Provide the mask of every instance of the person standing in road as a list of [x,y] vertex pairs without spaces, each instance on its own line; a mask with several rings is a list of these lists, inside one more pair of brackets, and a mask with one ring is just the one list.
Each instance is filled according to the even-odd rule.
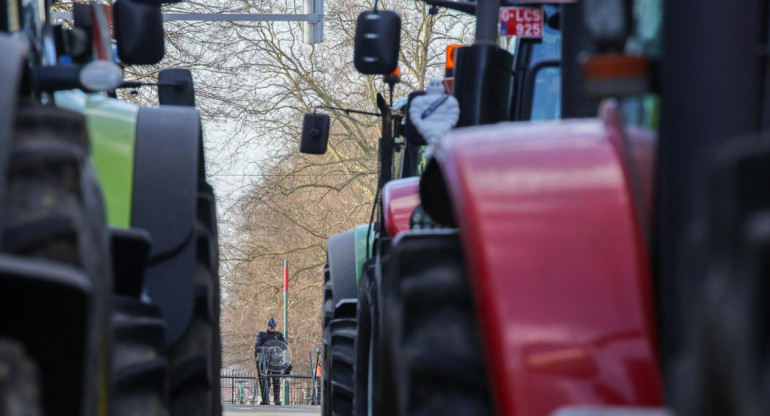
[[317,362],[315,370],[315,376],[313,380],[313,392],[312,396],[311,405],[320,405],[321,397],[321,391],[322,369],[321,362]]
[[[276,340],[286,343],[284,336],[281,332],[276,330],[277,324],[276,320],[272,317],[268,320],[267,327],[267,331],[259,331],[256,336],[255,345],[255,360],[257,361],[258,373],[258,377],[260,385],[261,395],[261,401],[260,405],[269,405],[268,393],[271,385],[273,390],[274,404],[281,405],[280,396],[280,377],[275,373],[269,371],[264,375],[259,368],[259,358],[262,346],[267,342],[272,340]],[[285,370],[285,374],[290,374],[291,366]]]

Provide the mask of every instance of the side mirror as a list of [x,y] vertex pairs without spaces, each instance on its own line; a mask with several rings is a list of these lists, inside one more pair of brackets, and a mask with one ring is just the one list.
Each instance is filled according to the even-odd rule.
[[330,118],[328,114],[314,113],[306,113],[303,118],[303,122],[300,146],[300,152],[310,154],[324,154],[327,148],[330,123]]
[[354,49],[354,66],[360,73],[370,75],[389,74],[396,70],[400,46],[400,38],[401,20],[399,15],[393,11],[382,10],[378,11],[366,11],[359,14],[356,25]]
[[115,40],[117,45],[118,55],[121,61],[129,65],[149,65],[156,64],[163,59],[165,46],[161,8],[160,4],[147,3],[134,0],[116,0],[113,6]]
[[174,105],[195,107],[195,95],[192,75],[190,69],[176,68],[169,68],[159,71],[158,78],[158,88],[159,104],[164,105]]

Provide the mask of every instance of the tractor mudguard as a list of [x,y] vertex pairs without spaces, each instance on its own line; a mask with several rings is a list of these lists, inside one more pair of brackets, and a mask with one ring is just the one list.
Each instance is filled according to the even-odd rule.
[[563,405],[589,405],[660,406],[662,402],[662,381],[655,349],[656,342],[651,295],[651,275],[643,228],[644,183],[651,183],[652,164],[650,135],[624,132],[631,149],[626,149],[620,127],[611,112],[603,111],[603,120],[574,120],[543,124],[507,123],[454,130],[438,146],[435,153],[460,231],[464,255],[482,332],[498,414],[547,415]]
[[344,299],[357,299],[356,265],[355,242],[355,231],[349,231],[333,236],[328,239],[327,248],[327,254],[329,269],[330,281],[332,286],[333,300],[335,307]]
[[147,230],[153,239],[145,277],[146,287],[151,298],[160,307],[163,317],[167,322],[166,345],[170,346],[180,339],[192,320],[194,295],[195,257],[195,235],[200,143],[201,139],[200,113],[192,107],[164,106],[159,108],[141,108],[138,114],[132,206],[132,227]]
[[[0,77],[3,81],[0,85],[0,176],[5,178],[9,153],[10,139],[13,129],[13,123],[15,119],[17,102],[24,64],[28,53],[28,46],[22,41],[7,34],[0,34],[0,48],[3,58],[0,62]],[[3,180],[0,184],[0,201],[4,201],[5,193],[5,184]],[[0,204],[0,228],[4,217],[3,204]]]
[[0,320],[0,338],[10,338],[23,343],[27,353],[36,363],[41,375],[42,388],[41,395],[44,399],[46,414],[78,415],[83,413],[86,398],[96,393],[83,390],[89,384],[85,379],[88,373],[89,337],[94,330],[90,306],[94,300],[94,288],[90,278],[80,270],[55,263],[7,255],[0,255],[0,315],[7,318]]
[[384,187],[382,193],[382,205],[383,205],[385,229],[387,233],[391,238],[395,238],[399,233],[410,229],[410,219],[413,211],[420,203],[419,187],[420,177],[411,177],[388,182]]

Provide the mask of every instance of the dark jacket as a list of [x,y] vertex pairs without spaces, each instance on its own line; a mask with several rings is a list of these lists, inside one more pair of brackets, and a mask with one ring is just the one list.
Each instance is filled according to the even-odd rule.
[[279,331],[275,331],[271,332],[267,331],[259,331],[256,337],[255,344],[255,357],[259,356],[259,350],[258,348],[268,341],[273,340],[278,340],[284,342],[286,342],[283,334]]
[[[268,332],[270,331],[259,331],[256,337],[255,344],[255,360],[259,361],[258,360],[259,354],[259,349],[262,345],[268,341],[273,340],[280,340],[278,341],[286,342],[284,337],[282,333],[278,331]],[[286,374],[290,374],[292,369],[291,365],[283,372]]]

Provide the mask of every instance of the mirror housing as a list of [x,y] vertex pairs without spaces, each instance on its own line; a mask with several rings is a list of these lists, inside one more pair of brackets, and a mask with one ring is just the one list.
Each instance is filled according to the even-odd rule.
[[158,93],[160,105],[173,105],[195,107],[195,95],[192,75],[190,69],[178,68],[168,68],[159,71],[158,78]]
[[300,152],[308,154],[324,154],[327,148],[330,124],[330,118],[328,114],[316,113],[311,112],[304,114],[300,146]]
[[396,70],[397,66],[400,47],[400,39],[401,19],[397,12],[385,10],[373,11],[363,11],[358,17],[356,27],[354,49],[354,66],[360,73],[370,75],[389,74]]
[[129,65],[150,65],[159,63],[164,56],[165,50],[163,24],[160,4],[147,3],[134,0],[116,0],[113,6],[114,26],[114,31],[119,57],[122,62]]

